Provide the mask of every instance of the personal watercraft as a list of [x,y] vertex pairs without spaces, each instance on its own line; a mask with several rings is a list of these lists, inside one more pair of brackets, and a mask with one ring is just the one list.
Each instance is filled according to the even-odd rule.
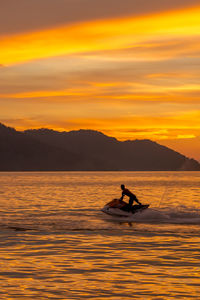
[[141,212],[149,207],[149,205],[133,205],[131,209],[131,211],[129,205],[130,204],[128,204],[122,200],[118,199],[113,199],[113,200],[105,205],[101,210],[103,212],[110,215],[117,216],[128,217],[133,215],[133,214]]

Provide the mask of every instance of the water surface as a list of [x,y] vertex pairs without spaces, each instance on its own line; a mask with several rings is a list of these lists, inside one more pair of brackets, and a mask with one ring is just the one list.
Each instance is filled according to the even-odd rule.
[[[199,299],[200,281],[200,238],[199,234],[200,226],[200,205],[199,200],[200,172],[65,172],[33,173],[0,173],[1,188],[0,193],[0,238],[1,264],[0,275],[1,299],[69,299]],[[120,187],[122,183],[133,191],[141,202],[150,204],[150,208],[142,213],[129,218],[115,218],[102,213],[101,208],[107,202],[120,196]]]

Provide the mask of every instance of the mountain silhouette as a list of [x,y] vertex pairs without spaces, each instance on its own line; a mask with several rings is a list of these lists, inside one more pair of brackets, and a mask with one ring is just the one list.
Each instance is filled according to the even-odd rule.
[[150,140],[119,141],[115,138],[107,136],[100,132],[91,130],[82,130],[66,132],[60,132],[48,129],[27,130],[23,132],[17,131],[0,123],[0,171],[7,171],[80,171],[84,170],[89,171],[95,170],[100,171],[113,171],[117,170],[126,171],[165,171],[188,170],[200,170],[200,164],[193,159],[190,159],[175,151]]
[[30,137],[26,134],[22,132],[19,132],[12,128],[7,127],[1,124],[0,125],[0,171],[37,171],[64,170],[69,170],[78,168],[79,162],[82,158],[78,155],[77,155],[59,147],[54,146],[50,146],[36,138]]

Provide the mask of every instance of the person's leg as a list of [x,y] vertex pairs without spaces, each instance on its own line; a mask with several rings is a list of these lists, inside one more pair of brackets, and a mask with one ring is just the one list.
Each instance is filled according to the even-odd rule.
[[131,198],[129,200],[129,211],[133,210],[132,209],[132,205],[134,200]]
[[119,208],[124,211],[129,211],[129,204],[124,205],[123,207]]

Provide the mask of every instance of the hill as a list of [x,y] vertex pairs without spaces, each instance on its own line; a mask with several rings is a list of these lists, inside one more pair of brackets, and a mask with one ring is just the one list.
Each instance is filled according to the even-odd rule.
[[197,161],[188,158],[183,155],[157,143],[149,140],[119,141],[113,137],[109,137],[100,132],[91,130],[82,130],[66,132],[59,132],[49,129],[27,130],[23,132],[19,132],[0,123],[0,171],[45,171],[70,170],[74,171],[85,170],[110,170],[139,171],[159,171],[192,170],[200,170],[200,165]]
[[51,146],[46,143],[39,140],[24,133],[18,132],[15,129],[7,127],[1,124],[0,125],[0,171],[28,171],[61,170],[67,170],[76,169],[82,159],[77,155],[59,147]]

